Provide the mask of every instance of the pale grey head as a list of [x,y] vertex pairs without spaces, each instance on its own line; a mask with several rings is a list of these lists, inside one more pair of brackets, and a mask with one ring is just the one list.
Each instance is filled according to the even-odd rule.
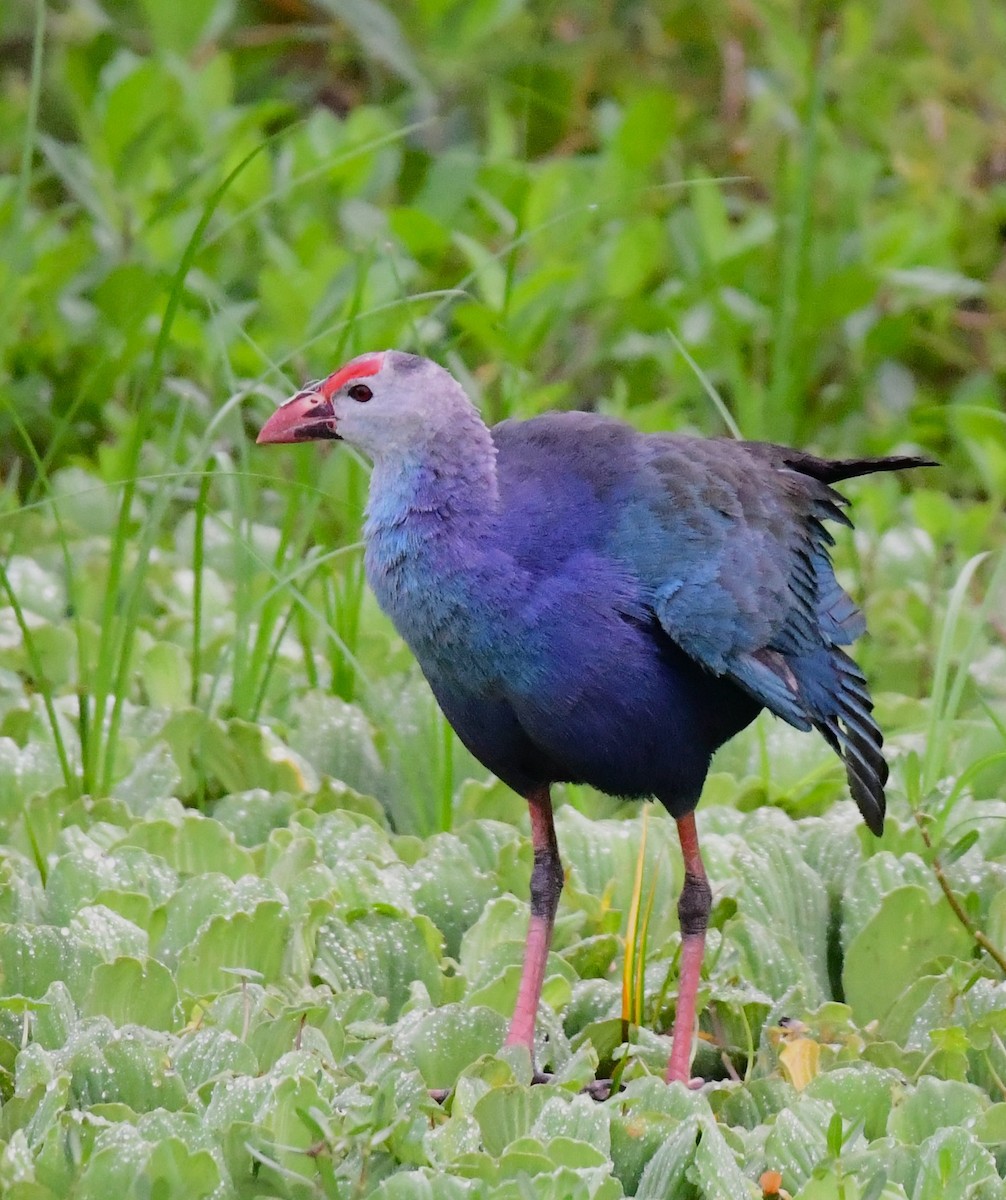
[[295,442],[320,439],[345,440],[376,462],[401,460],[436,441],[452,441],[451,431],[481,425],[481,420],[461,386],[443,367],[428,359],[397,350],[361,354],[323,380],[305,386],[275,412],[259,432],[258,443]]

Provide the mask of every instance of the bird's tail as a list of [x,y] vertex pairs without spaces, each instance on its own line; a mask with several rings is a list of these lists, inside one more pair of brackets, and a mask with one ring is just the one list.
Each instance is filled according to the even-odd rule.
[[939,465],[935,460],[920,456],[895,456],[840,459],[828,459],[778,444],[765,442],[744,442],[747,449],[757,457],[770,463],[777,468],[787,468],[828,484],[868,474]]
[[[870,829],[879,836],[882,832],[886,803],[884,788],[890,771],[883,754],[883,737],[873,717],[873,705],[864,674],[839,645],[851,642],[865,627],[857,608],[838,585],[830,569],[818,571],[818,609],[822,628],[829,643],[794,665],[812,722],[845,763],[850,791]],[[871,473],[940,465],[934,460],[919,456],[896,456],[829,460],[798,452],[784,451],[786,465],[827,485]]]
[[873,706],[865,677],[853,659],[837,646],[822,646],[812,653],[789,659],[789,666],[797,680],[801,696],[809,719],[844,762],[851,794],[869,828],[878,836],[882,834],[886,802],[884,787],[890,772],[883,754],[883,737],[873,717]]
[[778,446],[785,465],[828,484],[869,474],[921,467],[940,465],[934,460],[919,456],[896,456],[857,458],[836,460],[827,459]]
[[750,655],[734,676],[766,706],[799,729],[817,728],[846,765],[850,791],[871,831],[881,835],[886,805],[884,788],[889,772],[883,753],[883,737],[873,717],[873,705],[864,675],[841,647],[850,644],[866,630],[862,614],[836,580],[827,550],[832,540],[824,527],[825,520],[851,524],[843,511],[846,499],[829,486],[846,479],[869,474],[939,464],[921,456],[896,456],[837,460],[825,459],[774,443],[745,443],[750,453],[780,470],[793,472],[817,483],[804,485],[811,531],[810,576],[804,570],[802,582],[809,585],[820,643],[816,646],[769,647]]

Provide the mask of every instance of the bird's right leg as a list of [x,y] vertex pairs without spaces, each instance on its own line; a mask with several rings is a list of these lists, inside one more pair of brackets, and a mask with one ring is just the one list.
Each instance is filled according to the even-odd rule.
[[545,785],[527,795],[530,816],[534,863],[530,885],[530,900],[531,912],[517,1001],[504,1045],[522,1045],[528,1048],[533,1064],[535,1025],[555,918],[564,879],[555,832],[549,788]]
[[685,878],[678,905],[679,921],[682,941],[677,1004],[672,1040],[672,1049],[666,1074],[667,1082],[679,1081],[689,1085],[698,990],[712,896],[700,852],[694,814],[690,813],[676,821],[684,862]]

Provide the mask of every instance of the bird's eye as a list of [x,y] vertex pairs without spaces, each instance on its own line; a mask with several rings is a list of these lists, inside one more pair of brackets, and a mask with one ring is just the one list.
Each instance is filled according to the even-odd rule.
[[348,396],[358,402],[363,403],[369,401],[372,397],[372,392],[370,388],[363,384],[356,384],[348,389]]

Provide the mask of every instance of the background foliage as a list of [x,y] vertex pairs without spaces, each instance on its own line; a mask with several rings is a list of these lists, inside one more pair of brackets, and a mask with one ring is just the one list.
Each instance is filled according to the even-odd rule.
[[[1006,1196],[1006,824],[1005,498],[1006,494],[1006,10],[992,0],[704,3],[564,0],[184,0],[71,0],[51,7],[15,0],[0,13],[0,1193],[21,1200],[97,1196],[760,1196],[885,1200]],[[257,451],[251,435],[275,402],[356,352],[386,345],[428,352],[454,368],[490,419],[588,405],[652,428],[773,438],[841,455],[923,448],[943,470],[853,484],[858,529],[836,551],[873,631],[857,652],[873,681],[892,759],[891,816],[879,842],[861,829],[828,748],[766,719],[722,752],[699,816],[716,895],[697,1068],[716,1083],[693,1095],[659,1082],[676,987],[678,857],[667,817],[570,787],[557,818],[568,877],[546,989],[541,1058],[556,1080],[531,1089],[528,1062],[497,1053],[516,986],[531,861],[520,804],[459,747],[362,582],[358,537],[366,468],[346,450]],[[626,1089],[602,1104],[577,1094],[595,1073],[616,1071]],[[458,1085],[442,1107],[428,1093]]]

